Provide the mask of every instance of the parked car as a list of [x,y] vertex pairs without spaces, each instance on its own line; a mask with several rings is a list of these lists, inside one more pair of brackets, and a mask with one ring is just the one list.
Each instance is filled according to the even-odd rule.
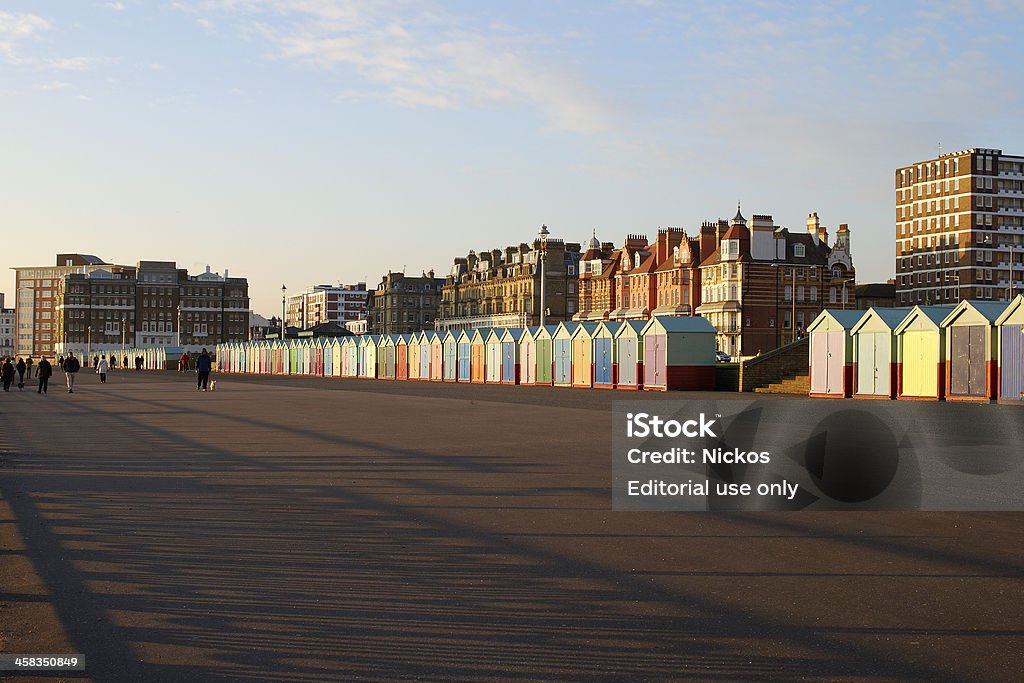
[[720,350],[716,350],[716,354],[717,362],[722,363],[728,363],[732,362],[731,357],[726,353]]

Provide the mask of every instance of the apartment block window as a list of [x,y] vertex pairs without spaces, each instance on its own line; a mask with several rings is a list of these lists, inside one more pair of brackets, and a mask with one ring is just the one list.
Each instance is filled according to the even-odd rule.
[[803,302],[805,297],[805,289],[802,285],[797,288],[797,302]]
[[791,285],[786,285],[784,288],[784,301],[791,301],[792,299],[793,293]]
[[816,302],[818,298],[818,292],[817,287],[812,286],[810,289],[810,297],[809,297],[811,302]]
[[835,287],[830,287],[829,292],[829,304],[833,304],[837,303],[837,292]]

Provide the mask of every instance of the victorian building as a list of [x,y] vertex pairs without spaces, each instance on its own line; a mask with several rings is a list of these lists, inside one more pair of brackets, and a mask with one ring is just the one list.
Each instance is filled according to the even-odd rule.
[[805,328],[824,307],[852,307],[855,284],[848,225],[840,224],[832,247],[828,243],[828,232],[815,213],[808,215],[805,232],[793,232],[775,225],[772,216],[755,214],[749,225],[738,209],[732,221],[705,222],[701,229],[701,244],[708,245],[713,241],[718,245],[700,264],[702,300],[696,311],[716,327],[718,348],[733,356],[749,356],[768,351],[795,340],[802,335]]
[[[439,330],[466,329],[482,327],[522,327],[538,325],[541,321],[541,306],[545,308],[544,323],[551,324],[572,319],[579,306],[578,271],[580,264],[580,244],[547,237],[545,226],[531,245],[526,243],[478,253],[472,251],[465,257],[456,258],[442,288],[440,315],[434,327]],[[544,287],[540,286],[543,271]]]
[[367,315],[367,327],[370,334],[400,334],[416,332],[433,328],[440,304],[441,290],[446,280],[434,277],[434,271],[430,270],[419,277],[412,277],[400,272],[389,272],[384,276],[369,300]]

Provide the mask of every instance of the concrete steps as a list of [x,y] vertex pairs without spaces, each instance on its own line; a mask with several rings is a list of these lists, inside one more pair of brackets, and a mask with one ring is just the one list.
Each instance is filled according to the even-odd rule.
[[772,383],[764,387],[755,388],[754,391],[758,393],[779,394],[798,394],[807,395],[809,391],[809,376],[806,374],[801,374]]

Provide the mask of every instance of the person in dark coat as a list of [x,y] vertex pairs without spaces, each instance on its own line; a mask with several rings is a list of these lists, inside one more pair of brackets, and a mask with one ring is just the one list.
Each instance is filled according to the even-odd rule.
[[2,367],[0,367],[0,379],[2,379],[3,391],[8,392],[15,376],[15,368],[10,358],[5,358]]
[[64,362],[64,370],[69,393],[73,393],[75,377],[81,366],[80,361],[75,357],[73,353],[69,353],[69,355]]
[[38,379],[38,388],[37,393],[47,393],[48,383],[49,378],[52,376],[53,370],[51,365],[47,360],[45,356],[43,356],[36,369],[36,376]]
[[64,364],[64,358],[63,356],[59,356],[57,360],[57,365],[63,372]]
[[129,365],[128,357],[126,354],[123,358],[123,367],[124,369],[128,369]]
[[27,367],[23,358],[18,357],[17,361],[16,368],[18,376],[18,388],[23,391],[24,388],[24,380]]
[[26,377],[32,378],[33,374],[33,360],[31,356],[30,356],[25,359],[26,365]]
[[207,391],[209,378],[212,367],[212,360],[204,347],[196,361],[197,381],[197,390]]

